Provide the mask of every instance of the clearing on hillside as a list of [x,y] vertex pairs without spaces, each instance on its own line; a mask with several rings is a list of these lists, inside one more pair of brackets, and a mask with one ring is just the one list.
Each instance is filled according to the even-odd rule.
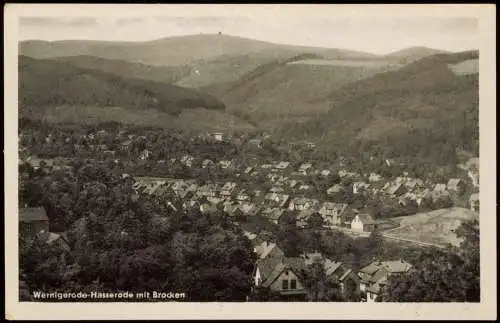
[[464,61],[454,65],[450,64],[448,66],[452,71],[454,73],[457,75],[467,75],[479,73],[479,59],[470,59],[465,61]]
[[453,207],[453,208],[442,209],[424,213],[420,213],[413,215],[394,218],[392,220],[399,223],[401,226],[395,229],[386,231],[387,235],[399,238],[412,240],[444,246],[451,244],[458,247],[461,241],[455,234],[454,230],[458,228],[462,222],[468,221],[472,221],[479,218],[478,213],[464,208]]

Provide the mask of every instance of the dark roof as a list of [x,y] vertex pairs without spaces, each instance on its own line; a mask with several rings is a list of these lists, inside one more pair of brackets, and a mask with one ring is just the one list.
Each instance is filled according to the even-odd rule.
[[381,268],[375,272],[369,279],[369,281],[373,283],[377,283],[383,279],[387,278],[388,274],[388,272],[383,268]]
[[20,218],[19,218],[21,222],[43,221],[47,221],[49,220],[46,213],[45,209],[42,207],[32,207],[28,208],[20,208],[19,213]]
[[306,269],[306,266],[303,258],[299,257],[282,258],[280,257],[271,257],[259,261],[258,264],[259,268],[263,281],[263,286],[268,287],[280,276],[282,272],[286,270],[290,270],[294,272],[299,278],[303,278],[302,275],[302,271]]
[[273,271],[277,265],[281,263],[281,258],[275,257],[269,257],[267,258],[258,260],[257,265],[259,269],[261,277],[263,282],[268,281],[268,278],[272,278],[270,276]]
[[306,270],[307,267],[303,258],[299,257],[287,257],[289,258],[284,258],[283,262],[286,266],[294,271],[294,273],[300,277],[302,270]]
[[285,265],[280,260],[271,270],[267,276],[263,280],[262,286],[265,287],[269,287],[281,274],[285,269]]
[[364,224],[376,224],[376,221],[368,214],[358,214],[357,216],[359,217],[360,221]]
[[367,266],[364,267],[359,270],[359,273],[363,273],[369,275],[373,275],[376,271],[380,269],[380,267],[375,264],[377,263],[374,262],[372,263],[371,263]]

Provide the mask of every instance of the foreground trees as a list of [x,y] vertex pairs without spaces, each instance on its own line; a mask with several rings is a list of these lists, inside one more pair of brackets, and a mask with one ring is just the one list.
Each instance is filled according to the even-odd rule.
[[456,234],[464,239],[458,249],[440,253],[435,252],[422,254],[419,261],[415,263],[415,268],[407,275],[390,280],[379,300],[389,302],[480,302],[479,238],[479,226],[477,221],[469,223],[465,222],[457,229]]
[[32,198],[25,201],[31,205],[45,205],[51,224],[51,231],[65,232],[72,248],[69,252],[54,244],[50,245],[38,240],[28,244],[21,244],[20,265],[24,270],[27,284],[31,290],[78,292],[93,286],[100,291],[128,291],[132,292],[155,291],[172,291],[185,293],[188,301],[243,301],[250,290],[250,278],[255,260],[252,246],[239,229],[225,217],[217,215],[203,215],[196,209],[185,212],[166,211],[160,204],[135,197],[128,182],[104,166],[94,165],[85,165],[74,171],[66,171],[59,181],[55,180],[56,172],[49,179],[34,175],[27,179],[27,188],[41,192],[37,195],[27,193],[21,194]]

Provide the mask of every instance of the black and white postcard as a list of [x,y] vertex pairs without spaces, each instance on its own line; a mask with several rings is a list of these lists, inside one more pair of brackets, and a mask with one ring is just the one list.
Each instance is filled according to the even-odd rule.
[[88,319],[105,318],[170,319],[188,318],[471,319],[496,319],[496,194],[495,5],[244,5],[8,4],[5,8],[5,166],[6,316],[11,319]]

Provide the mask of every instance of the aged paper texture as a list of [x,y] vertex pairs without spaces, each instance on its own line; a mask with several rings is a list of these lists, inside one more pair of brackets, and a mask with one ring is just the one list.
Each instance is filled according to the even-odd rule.
[[227,318],[360,319],[496,319],[496,194],[495,9],[494,5],[104,5],[6,4],[4,17],[5,171],[6,319],[223,319]]

